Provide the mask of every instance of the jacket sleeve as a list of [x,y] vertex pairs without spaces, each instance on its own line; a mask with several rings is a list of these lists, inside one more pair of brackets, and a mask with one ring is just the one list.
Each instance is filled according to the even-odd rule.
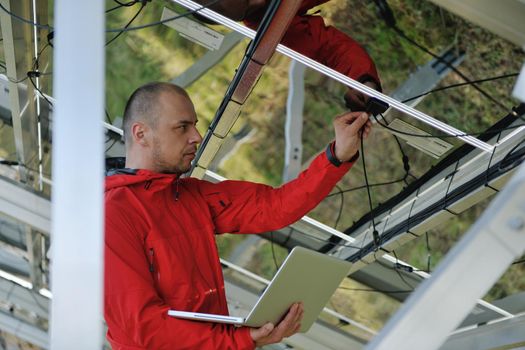
[[[369,81],[375,82],[381,92],[381,82],[374,62],[367,52],[356,40],[332,26],[326,26],[322,17],[314,15],[297,15],[292,21],[281,42],[283,45],[349,77],[362,83]],[[255,30],[259,24],[258,20],[250,19],[243,21],[247,26]]]
[[254,344],[249,333],[249,328],[243,327],[239,328],[229,325],[190,321],[174,318],[167,315],[168,307],[159,296],[156,290],[143,244],[143,237],[140,223],[130,221],[138,214],[130,211],[129,207],[106,200],[105,253],[105,295],[104,314],[108,327],[108,338],[114,349],[254,349]]
[[322,201],[331,190],[350,168],[354,164],[348,162],[336,167],[328,160],[324,152],[315,158],[311,165],[294,180],[278,188],[273,188],[266,185],[240,181],[225,181],[215,184],[202,182],[201,190],[211,211],[217,233],[259,233],[279,229],[298,220]]

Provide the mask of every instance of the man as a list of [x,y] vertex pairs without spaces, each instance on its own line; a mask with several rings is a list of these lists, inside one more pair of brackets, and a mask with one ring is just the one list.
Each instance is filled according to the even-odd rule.
[[[331,26],[326,26],[322,17],[317,15],[308,15],[307,11],[330,0],[303,0],[299,9],[282,40],[282,44],[326,66],[335,70],[376,90],[381,91],[381,83],[374,63],[364,48],[348,35]],[[256,30],[270,0],[221,0],[209,8],[236,21],[244,21],[247,26]],[[369,97],[356,90],[349,88],[344,96],[346,106],[353,111],[363,111]],[[197,18],[211,24],[215,24],[199,14]],[[210,2],[207,0],[195,0],[200,4],[205,5]]]
[[197,118],[191,99],[182,88],[166,83],[152,83],[141,87],[132,94],[125,109],[123,126],[126,146],[126,168],[118,170],[106,179],[105,294],[105,317],[108,327],[108,338],[114,350],[121,349],[247,349],[278,342],[298,331],[302,314],[302,305],[294,304],[281,322],[277,325],[267,324],[260,328],[251,328],[191,321],[169,317],[166,312],[170,309],[228,315],[228,311],[221,268],[214,238],[216,233],[258,233],[278,229],[298,220],[326,196],[357,158],[361,135],[367,136],[371,127],[366,114],[350,113],[337,117],[334,121],[336,140],[295,180],[277,189],[264,185],[241,181],[226,181],[216,184],[192,178],[181,178],[180,175],[188,171],[202,137],[196,129]]

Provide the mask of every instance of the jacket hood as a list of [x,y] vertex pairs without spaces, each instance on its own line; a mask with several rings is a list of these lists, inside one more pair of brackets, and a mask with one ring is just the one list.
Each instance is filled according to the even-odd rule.
[[115,188],[124,187],[144,183],[145,187],[147,182],[148,183],[147,187],[153,189],[162,189],[171,184],[179,178],[179,174],[169,174],[159,173],[143,169],[130,169],[126,168],[124,169],[120,169],[108,172],[108,175],[105,179],[105,191],[107,191]]

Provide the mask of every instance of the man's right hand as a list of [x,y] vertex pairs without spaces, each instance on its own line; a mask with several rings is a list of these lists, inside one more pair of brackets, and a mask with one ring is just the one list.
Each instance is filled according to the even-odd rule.
[[281,342],[283,338],[288,337],[298,332],[301,326],[301,321],[304,311],[302,303],[294,303],[291,307],[284,319],[275,327],[272,323],[268,323],[259,328],[253,328],[250,330],[250,334],[257,347]]

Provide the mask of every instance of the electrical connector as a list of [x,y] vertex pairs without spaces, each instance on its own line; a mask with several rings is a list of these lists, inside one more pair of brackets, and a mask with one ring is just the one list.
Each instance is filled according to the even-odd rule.
[[366,104],[366,112],[374,116],[376,116],[383,113],[389,108],[389,104],[378,99],[373,97],[372,97],[370,98],[369,98]]

